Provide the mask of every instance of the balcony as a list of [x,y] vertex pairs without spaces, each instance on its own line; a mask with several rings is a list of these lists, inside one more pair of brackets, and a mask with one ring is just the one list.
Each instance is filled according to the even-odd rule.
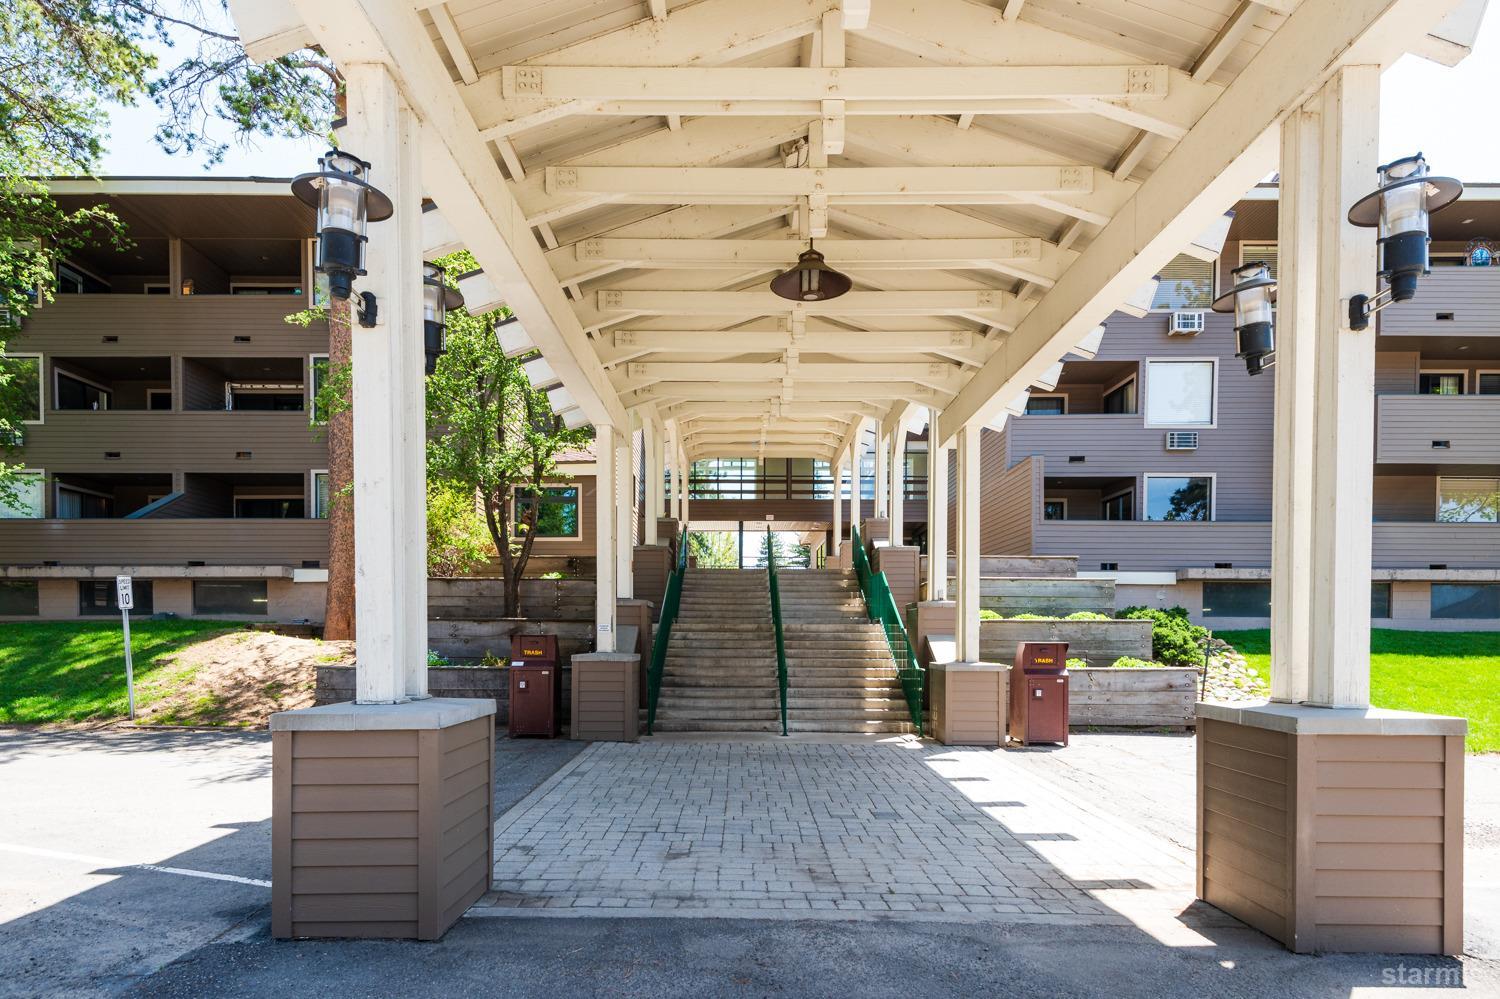
[[111,294],[107,295],[62,295],[28,315],[19,332],[9,338],[7,348],[14,352],[34,352],[105,356],[148,356],[190,353],[216,356],[282,354],[297,356],[326,352],[328,341],[327,322],[316,322],[305,328],[284,322],[286,316],[307,307],[301,296],[205,295],[185,296]]
[[26,426],[23,463],[52,472],[153,472],[176,469],[211,472],[298,471],[327,467],[327,443],[313,434],[305,412],[143,411],[50,411],[42,424]]
[[1445,465],[1500,464],[1500,395],[1382,395],[1377,398],[1376,462],[1386,464],[1430,464]]
[[1422,336],[1443,337],[1500,336],[1500,267],[1438,267],[1420,281],[1416,294],[1409,302],[1391,304],[1379,314],[1379,333],[1384,336]]
[[308,519],[267,520],[263,519],[79,519],[0,520],[0,565],[22,566],[55,563],[59,565],[154,565],[185,566],[197,561],[210,565],[325,565],[328,554],[328,526],[326,520]]

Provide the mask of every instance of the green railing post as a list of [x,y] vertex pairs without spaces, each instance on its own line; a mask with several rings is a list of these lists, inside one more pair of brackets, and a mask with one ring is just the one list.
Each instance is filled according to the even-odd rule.
[[778,677],[781,723],[783,737],[788,734],[787,717],[788,671],[785,650],[782,619],[775,563],[775,548],[769,527],[766,534],[768,580],[771,610],[774,629],[778,669]]
[[897,670],[910,715],[918,736],[923,734],[922,708],[925,673],[918,663],[907,632],[896,605],[884,572],[873,572],[856,523],[851,523],[851,540],[855,572],[871,622],[881,624]]
[[652,660],[647,674],[648,700],[647,733],[652,735],[668,644],[670,640],[672,626],[679,611],[681,592],[685,575],[688,545],[686,531],[680,536],[675,567],[669,578],[652,650]]

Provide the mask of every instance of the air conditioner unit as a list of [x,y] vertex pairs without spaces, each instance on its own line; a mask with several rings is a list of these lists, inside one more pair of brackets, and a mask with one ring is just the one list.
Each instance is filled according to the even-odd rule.
[[1194,431],[1175,431],[1166,433],[1166,449],[1170,451],[1187,451],[1196,450],[1198,446],[1198,433]]
[[1174,311],[1170,317],[1168,334],[1174,336],[1193,336],[1205,331],[1205,311]]

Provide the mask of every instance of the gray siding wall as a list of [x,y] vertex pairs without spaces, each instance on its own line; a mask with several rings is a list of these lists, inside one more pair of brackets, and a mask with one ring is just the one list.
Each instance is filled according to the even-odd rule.
[[[1116,313],[1111,317],[1098,360],[1142,360],[1139,415],[1012,416],[1005,431],[1008,466],[1034,454],[1046,458],[1046,476],[1116,476],[1137,478],[1146,473],[1184,474],[1216,472],[1216,519],[1223,521],[1263,521],[1269,519],[1271,506],[1272,428],[1275,369],[1251,379],[1235,356],[1232,317],[1209,313],[1206,331],[1194,337],[1167,336],[1168,314],[1156,312],[1142,320]],[[1218,358],[1217,427],[1192,428],[1199,433],[1199,448],[1191,452],[1168,452],[1165,447],[1166,428],[1145,426],[1146,395],[1144,359],[1181,359],[1206,357]],[[1069,456],[1084,456],[1084,464],[1068,464]]]
[[66,565],[123,564],[183,565],[190,561],[229,565],[300,565],[305,559],[326,563],[328,546],[327,521],[314,519],[296,520],[211,519],[197,520],[114,520],[6,520],[0,533],[0,564],[40,564],[44,559]]
[[1024,555],[1033,553],[1034,546],[1033,533],[1038,517],[1041,485],[1040,464],[1028,458],[1005,471],[999,471],[998,460],[986,461],[986,445],[992,446],[996,459],[1003,444],[998,434],[984,434],[981,441],[980,552],[985,555]]
[[[46,413],[45,423],[27,427],[24,463],[51,473],[78,472],[104,473],[189,471],[231,473],[304,471],[327,466],[327,442],[314,436],[303,412],[220,412],[71,411]],[[105,451],[120,452],[120,459],[104,459]],[[236,459],[239,451],[251,451],[251,459]]]
[[1436,479],[1434,475],[1376,475],[1373,479],[1373,514],[1375,522],[1434,522],[1436,517]]
[[1115,562],[1120,571],[1162,571],[1211,566],[1218,562],[1230,562],[1236,567],[1270,565],[1270,523],[1263,522],[1105,522],[1043,521],[1035,524],[1033,549],[1036,554],[1077,555],[1079,571],[1098,571],[1102,563]]
[[[1377,398],[1377,463],[1500,464],[1500,396],[1456,396],[1386,395]],[[1450,446],[1446,449],[1433,449],[1432,442],[1436,439],[1447,440]]]
[[[1493,268],[1466,268],[1438,267],[1420,282],[1415,296],[1409,302],[1393,304],[1379,314],[1379,330],[1382,335],[1500,336],[1500,272]],[[1452,319],[1442,320],[1437,316],[1451,313]]]
[[[63,356],[161,356],[186,354],[210,357],[243,356],[303,356],[327,352],[328,334],[326,323],[318,322],[304,328],[283,322],[285,316],[307,306],[300,297],[191,295],[187,296],[77,295],[60,297],[29,315],[20,331],[9,338],[7,349],[16,352],[41,352]],[[103,343],[105,335],[118,336],[118,343]],[[235,342],[236,336],[250,337],[250,342]]]
[[1422,365],[1420,353],[1415,351],[1391,351],[1379,350],[1376,356],[1375,391],[1377,395],[1408,395],[1417,392],[1419,371]]

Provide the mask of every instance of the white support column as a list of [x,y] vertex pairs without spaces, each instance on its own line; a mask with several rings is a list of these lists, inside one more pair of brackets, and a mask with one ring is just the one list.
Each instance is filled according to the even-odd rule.
[[625,600],[633,597],[633,555],[635,542],[633,524],[637,492],[635,477],[636,471],[631,443],[632,434],[622,432],[614,435],[616,480],[615,487],[615,510],[617,518],[616,539],[614,554],[616,561],[616,596]]
[[966,426],[960,429],[956,437],[957,480],[957,580],[955,636],[957,661],[976,663],[982,661],[980,650],[980,573],[979,530],[980,470],[979,447],[981,428],[977,426]]
[[341,146],[372,162],[372,181],[393,199],[394,218],[370,225],[366,275],[358,279],[356,291],[373,291],[379,298],[379,322],[374,329],[358,329],[353,344],[355,564],[358,649],[356,700],[362,703],[391,703],[427,696],[426,637],[425,438],[421,277],[421,183],[419,169],[420,122],[400,96],[395,80],[381,64],[344,64],[348,95],[347,123],[339,132]]
[[887,505],[889,521],[889,532],[890,544],[896,546],[904,544],[904,483],[906,430],[903,424],[898,423],[889,436],[889,456],[887,461],[888,487]]
[[850,449],[851,477],[851,495],[850,518],[851,525],[859,526],[862,530],[863,519],[862,514],[862,468],[864,424],[864,418],[860,418],[857,422],[852,445]]
[[671,475],[670,517],[680,522],[683,520],[682,507],[683,473],[681,453],[677,448],[676,432],[674,432],[673,439],[669,442]]
[[926,583],[926,599],[936,601],[947,599],[947,561],[948,449],[940,443],[944,439],[939,431],[940,411],[933,407],[929,410],[928,437],[929,442],[927,494],[928,575]]
[[659,428],[653,417],[643,422],[643,446],[645,454],[645,518],[643,526],[643,545],[658,545],[658,522],[662,515],[663,497],[663,444]]
[[1342,68],[1321,90],[1322,163],[1317,318],[1311,353],[1315,362],[1314,390],[1285,415],[1295,422],[1314,421],[1311,570],[1310,654],[1308,700],[1317,705],[1366,708],[1369,704],[1370,574],[1372,560],[1375,328],[1353,333],[1347,326],[1347,300],[1356,293],[1374,291],[1377,262],[1375,230],[1350,226],[1346,218],[1349,207],[1375,185],[1378,160],[1380,67],[1359,66]]
[[691,490],[690,481],[692,464],[686,457],[686,453],[679,442],[678,455],[682,470],[681,475],[680,518],[682,525],[681,530],[686,533],[690,517],[690,498]]
[[623,436],[614,427],[599,424],[596,428],[596,479],[595,502],[596,542],[596,620],[595,652],[612,652],[616,650],[616,538],[618,526],[617,505],[617,449],[614,438]]
[[833,487],[832,514],[832,540],[829,554],[830,560],[835,560],[841,555],[843,524],[843,480],[844,456],[840,455],[835,460],[832,467]]
[[874,453],[874,504],[873,509],[875,517],[889,517],[889,456],[887,448],[887,438],[881,435],[877,425]]

